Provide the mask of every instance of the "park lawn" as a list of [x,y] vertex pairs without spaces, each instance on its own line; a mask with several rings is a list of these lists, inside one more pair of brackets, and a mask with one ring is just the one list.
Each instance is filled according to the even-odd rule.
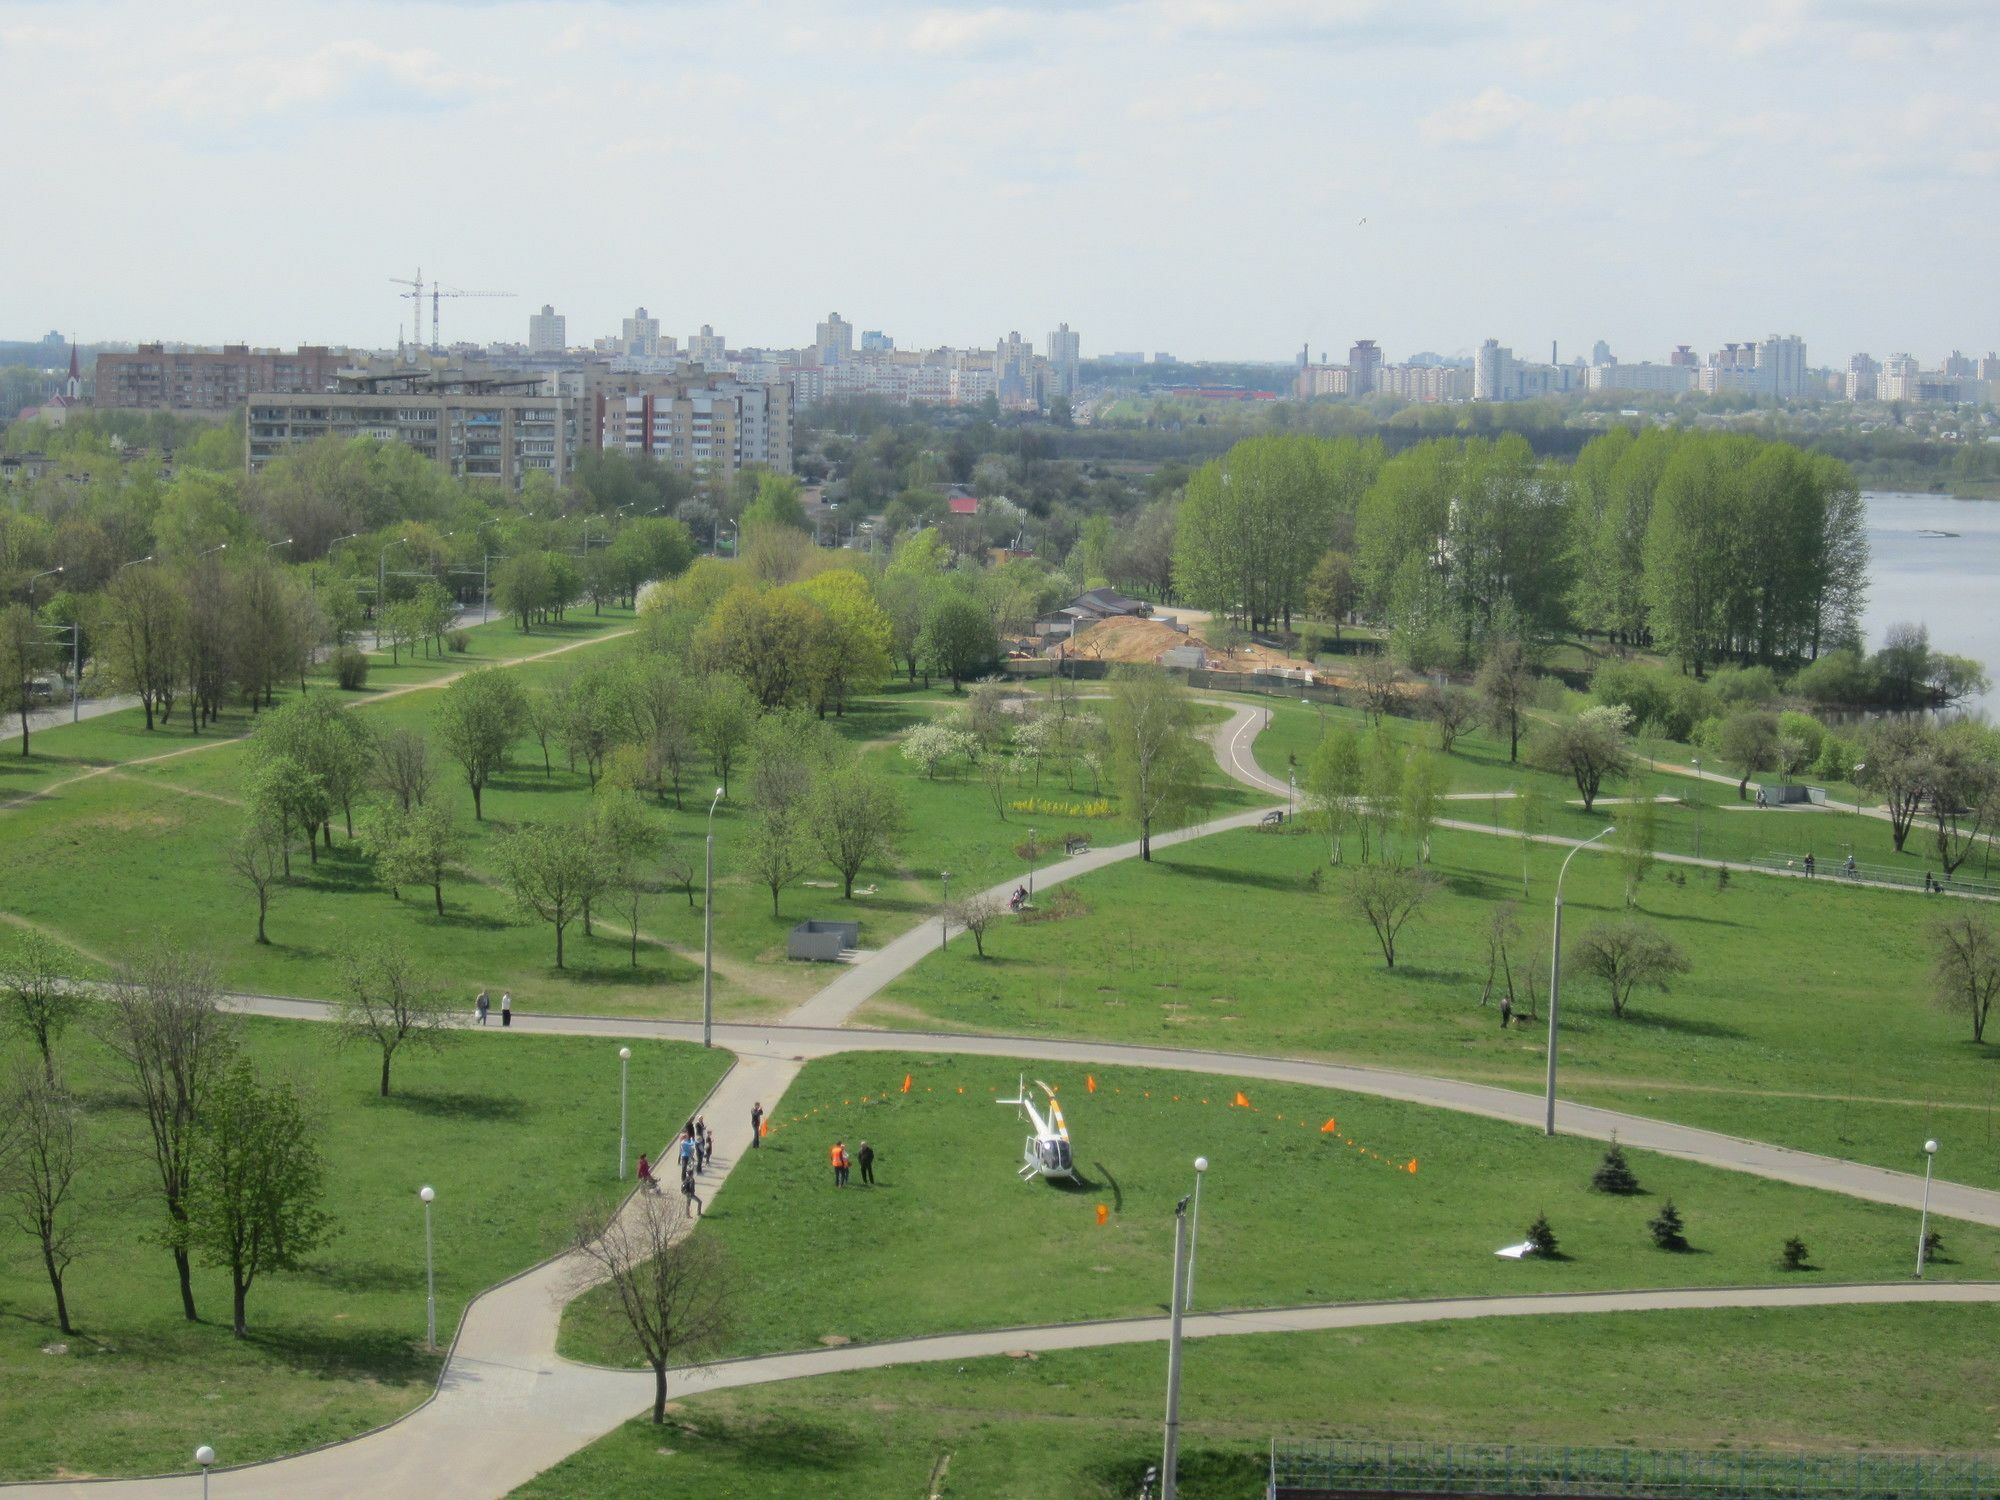
[[[1521,900],[1521,842],[1447,831],[1433,839],[1433,864],[1446,889],[1405,927],[1390,971],[1366,922],[1348,912],[1318,836],[1243,829],[1092,874],[1069,885],[1082,915],[1031,924],[1006,918],[987,934],[984,962],[961,940],[899,978],[860,1017],[864,1024],[909,1025],[1363,1061],[1539,1092],[1546,1062],[1541,1027],[1501,1031],[1495,1008],[1482,1006],[1489,922],[1498,904]],[[1918,895],[1762,876],[1656,868],[1640,889],[1640,911],[1684,949],[1694,968],[1666,994],[1640,991],[1623,1020],[1612,1017],[1603,983],[1576,969],[1574,943],[1591,925],[1622,912],[1623,881],[1616,857],[1593,849],[1575,858],[1566,885],[1563,1082],[1566,1095],[1908,1171],[1927,1135],[1950,1143],[1948,1178],[2000,1186],[2000,1159],[1989,1131],[2000,1047],[1972,1044],[1968,1021],[1931,1005],[1924,921],[1935,913]],[[1564,849],[1534,845],[1513,968],[1519,1005],[1531,980],[1546,1007],[1548,899]]]
[[[1180,1489],[1191,1500],[1235,1500],[1259,1492],[1272,1439],[1802,1451],[1990,1451],[2000,1444],[2000,1358],[1993,1352],[2000,1316],[1993,1308],[1912,1306],[1582,1314],[1198,1339],[1184,1345]],[[904,1366],[673,1398],[664,1430],[643,1418],[628,1423],[514,1492],[525,1500],[588,1494],[602,1500],[639,1500],[673,1490],[724,1500],[807,1493],[831,1500],[874,1500],[881,1495],[1125,1497],[1135,1493],[1146,1466],[1158,1463],[1165,1348],[1156,1344]],[[942,1485],[927,1487],[947,1457]]]
[[[316,1138],[326,1161],[326,1207],[339,1231],[304,1271],[260,1277],[248,1298],[249,1339],[231,1336],[227,1274],[197,1271],[198,1324],[182,1320],[171,1258],[149,1240],[162,1217],[143,1124],[106,1052],[78,1031],[64,1044],[63,1067],[87,1109],[79,1190],[88,1240],[65,1280],[76,1335],[56,1330],[50,1290],[31,1242],[10,1231],[0,1250],[0,1389],[34,1394],[11,1402],[0,1430],[0,1479],[152,1473],[183,1468],[191,1443],[207,1440],[236,1463],[269,1457],[355,1434],[412,1408],[430,1393],[441,1357],[424,1352],[423,1223],[416,1188],[434,1185],[439,1338],[447,1343],[470,1296],[562,1248],[581,1213],[617,1193],[618,1063],[612,1042],[468,1031],[447,1051],[399,1055],[389,1100],[376,1095],[379,1054],[334,1050],[329,1027],[245,1018],[240,1036],[262,1073],[303,1079],[318,1103]],[[632,1041],[630,1107],[634,1151],[662,1143],[726,1069],[728,1058],[687,1045]]]
[[[719,1240],[745,1289],[730,1354],[809,1348],[832,1335],[867,1343],[939,1332],[1162,1312],[1176,1200],[1193,1188],[1193,1157],[1208,1157],[1198,1228],[1195,1308],[1205,1310],[1359,1300],[1803,1281],[1863,1282],[1907,1276],[1918,1228],[1911,1213],[1661,1156],[1629,1153],[1645,1194],[1614,1198],[1588,1188],[1604,1147],[1459,1113],[1317,1089],[1151,1070],[1028,1065],[1060,1092],[1085,1186],[1017,1181],[1024,1127],[996,1098],[1011,1096],[1018,1071],[1003,1059],[847,1054],[809,1064],[773,1112],[773,1132],[716,1192],[699,1232]],[[638,1362],[619,1313],[604,1288],[570,1304],[558,1348],[570,1358],[615,1365]],[[1984,1280],[2000,1274],[2000,1230],[1954,1223],[1944,1227],[1949,1276]],[[878,1152],[876,1188],[830,1186],[826,1152],[836,1138],[855,1151],[864,1137]],[[1551,1219],[1564,1259],[1507,1261],[1492,1252],[1521,1238],[1539,1212]],[[1684,1216],[1694,1254],[1657,1250],[1645,1226],[1669,1198]],[[1814,1271],[1790,1278],[1776,1266],[1781,1245],[1795,1234],[1810,1246]]]

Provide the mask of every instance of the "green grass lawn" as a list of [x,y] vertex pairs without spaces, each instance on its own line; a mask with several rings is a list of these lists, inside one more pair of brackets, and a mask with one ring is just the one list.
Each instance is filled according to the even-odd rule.
[[[76,1335],[59,1333],[35,1244],[10,1230],[0,1242],[0,1389],[13,1393],[0,1429],[0,1479],[129,1474],[182,1468],[194,1443],[208,1441],[239,1463],[349,1436],[410,1409],[430,1392],[440,1359],[424,1351],[423,1220],[416,1189],[434,1185],[439,1336],[447,1342],[469,1297],[561,1248],[581,1211],[617,1191],[618,1063],[612,1042],[473,1032],[448,1051],[398,1059],[391,1098],[378,1098],[374,1055],[331,1050],[326,1027],[247,1019],[240,1035],[260,1068],[306,1080],[320,1105],[317,1139],[327,1164],[327,1207],[340,1231],[302,1273],[268,1275],[251,1289],[248,1340],[232,1337],[227,1274],[197,1271],[198,1324],[183,1321],[172,1260],[149,1239],[162,1217],[143,1123],[101,1048],[75,1032],[65,1048],[65,1068],[88,1109],[80,1191],[89,1239],[65,1281]],[[689,1046],[633,1041],[630,1106],[634,1151],[664,1141],[729,1063],[726,1056]]]
[[[945,1331],[1164,1311],[1175,1199],[1193,1187],[1192,1158],[1209,1157],[1199,1221],[1196,1307],[1203,1310],[1343,1300],[1773,1282],[1781,1243],[1796,1233],[1812,1248],[1814,1280],[1855,1281],[1906,1276],[1917,1232],[1913,1214],[1675,1160],[1631,1153],[1646,1196],[1617,1198],[1588,1190],[1602,1147],[1468,1116],[1303,1087],[1243,1083],[1249,1107],[1234,1106],[1235,1082],[1140,1070],[1099,1070],[1093,1094],[1081,1069],[1038,1069],[1061,1093],[1085,1187],[1016,1181],[1024,1128],[993,1099],[1011,1094],[1016,1072],[1005,1060],[852,1055],[810,1063],[784,1099],[766,1148],[746,1157],[718,1193],[701,1231],[724,1244],[746,1288],[733,1353],[806,1348],[831,1335],[867,1342]],[[610,1299],[593,1292],[566,1312],[561,1352],[598,1363],[633,1362]],[[1946,1227],[1950,1276],[2000,1275],[2000,1232],[1955,1223]],[[879,1187],[834,1189],[824,1162],[833,1139],[877,1148]],[[1539,1211],[1550,1216],[1566,1260],[1498,1260],[1495,1249],[1518,1241]],[[1694,1254],[1656,1250],[1645,1225],[1669,1196],[1687,1219]]]
[[[1184,1346],[1181,1482],[1188,1500],[1236,1500],[1259,1493],[1272,1438],[1722,1449],[1990,1451],[2000,1444],[2000,1364],[1993,1351],[2000,1318],[1992,1309],[1916,1306],[1560,1316],[1197,1340]],[[1129,1497],[1160,1452],[1165,1349],[1151,1345],[893,1368],[675,1399],[664,1430],[643,1419],[628,1423],[514,1493],[539,1500],[581,1494],[613,1500],[686,1492],[726,1500],[809,1494],[831,1500],[931,1494],[943,1497]]]
[[[986,961],[966,942],[927,958],[861,1013],[864,1022],[1110,1040],[1362,1060],[1539,1092],[1545,1061],[1541,1027],[1502,1032],[1495,1008],[1482,1006],[1488,924],[1497,903],[1522,899],[1522,843],[1467,833],[1440,833],[1432,848],[1446,890],[1402,931],[1395,970],[1386,970],[1371,930],[1345,907],[1317,836],[1240,830],[1097,873],[1071,886],[1085,914],[1054,923],[1005,921],[988,934]],[[1641,888],[1641,915],[1658,923],[1689,956],[1694,970],[1666,995],[1642,990],[1623,1020],[1613,1018],[1603,984],[1577,970],[1571,945],[1593,924],[1622,912],[1623,880],[1615,857],[1592,850],[1574,859],[1566,884],[1563,1076],[1566,1096],[1914,1171],[1926,1136],[1941,1138],[1940,1174],[1980,1185],[2000,1184],[1994,1103],[2000,1079],[2000,1046],[1973,1044],[1967,1022],[1930,1004],[1925,922],[1936,913],[1919,895],[1739,874],[1721,889],[1713,872],[1656,868]],[[1518,910],[1526,935],[1512,955],[1518,993],[1532,976],[1546,1008],[1549,899],[1561,848],[1529,849],[1530,893]]]
[[[586,776],[526,738],[516,744],[512,766],[488,785],[484,822],[472,820],[470,797],[449,760],[442,765],[435,793],[456,809],[467,837],[466,875],[447,886],[447,914],[437,917],[427,892],[408,892],[399,904],[373,878],[372,866],[337,826],[336,847],[313,864],[302,850],[294,856],[294,881],[273,902],[267,947],[255,944],[255,906],[226,867],[225,853],[244,817],[239,799],[249,748],[234,743],[87,780],[4,811],[11,860],[0,876],[0,908],[51,929],[109,965],[158,930],[193,921],[211,935],[226,981],[235,989],[323,997],[335,992],[331,961],[344,943],[363,933],[395,932],[408,940],[437,984],[465,990],[510,988],[523,1008],[686,1018],[700,1008],[700,863],[708,800],[691,786],[683,809],[644,800],[656,829],[695,862],[695,904],[679,889],[663,890],[643,904],[638,965],[631,963],[629,926],[603,921],[593,938],[572,927],[563,970],[555,968],[553,931],[518,911],[504,882],[496,843],[521,823],[578,817],[592,796]],[[826,981],[825,971],[786,959],[785,935],[803,917],[850,917],[861,921],[860,946],[877,947],[937,910],[948,868],[965,892],[1056,857],[1070,832],[1103,844],[1137,836],[1111,796],[1108,819],[996,809],[986,787],[962,772],[925,780],[903,761],[892,736],[939,706],[941,696],[894,693],[862,701],[833,725],[892,778],[906,802],[907,822],[890,857],[863,870],[854,901],[843,900],[833,868],[816,864],[783,892],[775,915],[768,892],[743,870],[740,856],[748,815],[741,801],[726,801],[716,814],[718,1010],[731,1018],[762,1019],[787,1010]],[[421,727],[435,708],[434,692],[413,692],[359,709],[375,727]],[[1009,789],[1006,800],[1079,808],[1105,794],[1050,778]],[[513,668],[527,687],[557,679],[579,664],[571,655]],[[1225,811],[1254,800],[1214,772],[1214,810]],[[739,766],[732,793],[746,795],[748,774]]]

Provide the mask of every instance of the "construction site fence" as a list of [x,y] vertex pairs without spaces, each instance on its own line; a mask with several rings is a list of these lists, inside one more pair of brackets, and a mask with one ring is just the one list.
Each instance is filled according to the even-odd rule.
[[[1164,667],[1160,669],[1197,690],[1239,692],[1336,706],[1345,701],[1336,686],[1273,673],[1233,673],[1191,668]],[[1100,682],[1107,679],[1117,663],[1071,659],[1060,663],[1060,674],[1065,681]],[[1044,681],[1055,674],[1057,663],[1045,660],[1011,660],[1003,664],[1007,677]]]
[[1331,1442],[1274,1442],[1271,1452],[1269,1500],[1292,1496],[1560,1496],[1642,1500],[1991,1500],[2000,1495],[2000,1467],[1993,1456],[1902,1455],[1877,1453],[1846,1455],[1577,1447]]

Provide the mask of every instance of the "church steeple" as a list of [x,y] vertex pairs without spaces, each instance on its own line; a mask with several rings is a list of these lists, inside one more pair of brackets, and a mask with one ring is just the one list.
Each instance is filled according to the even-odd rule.
[[64,391],[65,396],[72,400],[80,400],[81,386],[79,358],[77,345],[73,336],[69,365],[69,369]]

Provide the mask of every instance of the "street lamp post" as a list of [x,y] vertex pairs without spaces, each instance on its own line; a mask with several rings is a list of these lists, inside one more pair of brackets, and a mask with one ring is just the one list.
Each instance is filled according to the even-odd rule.
[[723,793],[723,788],[717,788],[708,813],[705,853],[704,946],[703,1021],[703,1047],[712,1047],[713,913],[713,815]]
[[80,721],[80,623],[73,621],[66,625],[42,625],[41,629],[57,632],[66,630],[70,633],[72,649],[72,670],[70,676],[70,692],[72,704],[72,724]]
[[1294,807],[1297,788],[1296,771],[1288,771],[1288,789],[1287,822],[1295,821]]
[[64,566],[59,566],[31,575],[27,584],[27,598],[29,609],[33,610],[36,584],[41,577],[61,575],[64,571]]
[[1170,1323],[1168,1385],[1160,1495],[1162,1500],[1175,1500],[1177,1488],[1178,1412],[1181,1370],[1181,1340],[1189,1197],[1183,1197],[1176,1206],[1173,1275],[1170,1299]]
[[195,1449],[194,1460],[201,1470],[203,1483],[202,1492],[205,1500],[209,1493],[209,1470],[216,1461],[216,1453],[212,1446],[204,1444]]
[[1926,1157],[1926,1168],[1916,1265],[1916,1276],[1920,1279],[1923,1274],[1928,1233],[1927,1223],[1932,1169],[1938,1143],[1934,1138],[1925,1141],[1923,1149]]
[[1197,1157],[1194,1162],[1196,1177],[1189,1228],[1188,1259],[1184,1305],[1191,1308],[1196,1266],[1196,1255],[1198,1243],[1199,1201],[1202,1181],[1209,1164],[1206,1157]]
[[944,900],[940,916],[941,952],[948,947],[948,928],[950,904],[949,893],[950,871],[940,870],[944,891]]
[[1695,841],[1694,854],[1698,860],[1701,856],[1701,806],[1700,791],[1701,763],[1699,755],[1692,757],[1692,763],[1696,783],[1693,795],[1693,808],[1695,815]]
[[1035,865],[1038,853],[1037,836],[1037,830],[1031,826],[1029,830],[1029,846],[1027,892],[1031,904],[1034,890]]
[[291,537],[287,537],[279,541],[267,544],[265,548],[267,555],[272,551],[282,547],[290,546],[295,539]]
[[1548,1026],[1545,1135],[1555,1136],[1558,1016],[1561,967],[1562,882],[1570,862],[1577,852],[1614,832],[1615,828],[1606,828],[1597,835],[1573,847],[1561,866],[1555,887],[1552,944],[1551,988]]
[[619,1051],[621,1083],[620,1090],[620,1135],[617,1177],[622,1182],[625,1178],[627,1151],[627,1126],[628,1076],[631,1053],[629,1046],[622,1046]]
[[434,1351],[436,1347],[436,1321],[432,1221],[431,1206],[436,1195],[433,1186],[427,1185],[420,1188],[419,1196],[423,1204],[424,1212],[426,1248],[427,1320],[426,1349]]
[[143,557],[121,564],[117,571],[121,572],[130,567],[152,562],[154,558],[154,554],[149,554]]

